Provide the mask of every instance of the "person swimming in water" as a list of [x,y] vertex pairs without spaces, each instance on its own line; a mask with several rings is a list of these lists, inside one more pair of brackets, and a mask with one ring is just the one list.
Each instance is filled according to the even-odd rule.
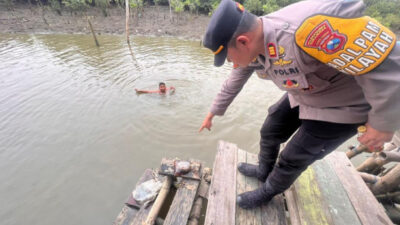
[[149,93],[153,93],[166,94],[168,90],[171,94],[174,93],[175,89],[173,86],[171,86],[168,88],[164,82],[160,82],[159,85],[159,89],[157,90],[143,90],[135,89],[135,90],[137,94]]

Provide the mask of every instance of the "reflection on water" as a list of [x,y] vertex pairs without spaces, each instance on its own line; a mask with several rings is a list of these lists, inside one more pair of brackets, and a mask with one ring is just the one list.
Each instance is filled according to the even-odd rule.
[[[196,158],[205,161],[211,167],[216,150],[217,140],[222,139],[236,143],[243,149],[253,152],[258,152],[259,130],[269,107],[283,94],[272,84],[252,77],[224,117],[217,117],[211,132],[197,133],[198,129],[214,97],[230,70],[230,64],[220,68],[213,68],[211,53],[196,42],[171,38],[147,37],[134,37],[132,46],[137,62],[131,56],[123,36],[99,36],[101,48],[96,48],[90,35],[7,35],[1,34],[0,39],[0,177],[2,183],[0,187],[0,224],[111,224],[144,169],[158,166],[162,157]],[[155,89],[161,80],[177,88],[176,93],[170,96],[148,95],[136,95],[134,88]]]

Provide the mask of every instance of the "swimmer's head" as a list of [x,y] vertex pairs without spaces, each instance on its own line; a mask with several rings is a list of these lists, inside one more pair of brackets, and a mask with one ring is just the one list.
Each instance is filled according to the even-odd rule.
[[164,82],[160,82],[159,85],[159,90],[161,93],[165,93],[166,91],[166,86]]

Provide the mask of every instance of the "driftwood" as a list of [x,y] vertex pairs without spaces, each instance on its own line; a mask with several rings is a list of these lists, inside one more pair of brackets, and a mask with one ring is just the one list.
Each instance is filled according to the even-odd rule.
[[375,194],[381,194],[393,191],[394,190],[400,185],[400,164],[397,164],[396,166],[392,168],[390,172],[383,176],[378,182],[371,186],[371,191]]
[[155,222],[158,214],[163,204],[166,197],[169,192],[172,182],[172,177],[168,176],[166,176],[166,179],[165,179],[162,187],[152,207],[149,213],[145,222],[145,225],[153,225]]

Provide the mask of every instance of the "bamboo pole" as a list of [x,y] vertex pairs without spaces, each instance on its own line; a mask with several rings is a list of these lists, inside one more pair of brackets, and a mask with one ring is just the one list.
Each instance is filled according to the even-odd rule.
[[363,145],[358,145],[357,147],[351,146],[350,146],[348,151],[346,151],[346,156],[350,159],[359,154],[363,152],[368,152],[368,147],[367,147]]
[[148,215],[144,224],[147,225],[153,225],[161,208],[168,193],[169,193],[172,182],[172,177],[168,176],[166,176],[162,187],[150,211]]
[[380,179],[380,177],[370,174],[362,172],[359,172],[359,174],[366,183],[374,184],[378,182]]
[[400,152],[396,151],[390,151],[386,152],[380,152],[378,155],[379,158],[383,161],[387,163],[390,162],[400,162]]
[[129,45],[129,12],[130,14],[129,9],[129,0],[125,0],[126,10],[126,36],[127,42]]
[[95,34],[94,30],[90,21],[89,17],[87,17],[88,23],[92,34],[96,45],[98,48],[100,46]]
[[370,157],[366,159],[363,163],[356,168],[358,172],[363,172],[376,174],[377,170],[383,165],[381,161],[383,160],[376,160],[377,156],[377,153],[373,153]]
[[375,175],[381,172],[381,167],[386,164],[390,162],[400,162],[400,148],[396,148],[390,151],[383,151],[378,153],[374,153],[366,160],[360,165],[356,169],[360,172],[374,173]]
[[391,171],[382,177],[381,178],[378,182],[371,186],[371,190],[375,195],[377,194],[381,194],[393,191],[394,190],[400,185],[400,163],[392,168]]

